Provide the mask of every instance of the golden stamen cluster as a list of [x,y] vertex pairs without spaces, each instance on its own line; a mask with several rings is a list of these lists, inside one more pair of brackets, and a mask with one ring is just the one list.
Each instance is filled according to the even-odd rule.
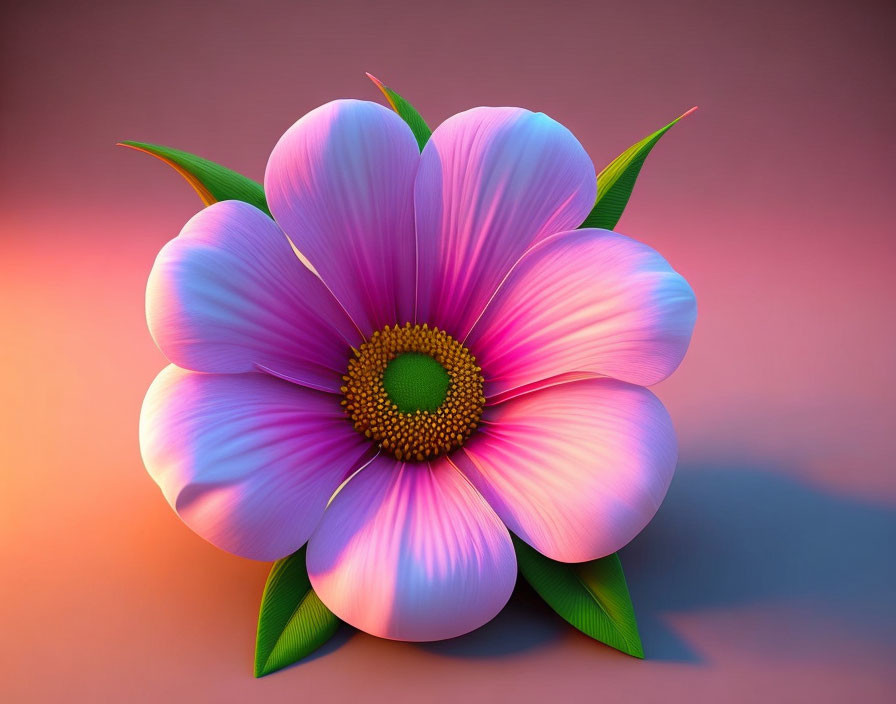
[[[483,378],[472,354],[464,346],[442,330],[406,323],[404,327],[394,326],[375,332],[350,359],[342,390],[345,397],[342,403],[356,429],[400,460],[423,461],[451,451],[461,446],[479,423],[485,401],[483,393]],[[390,398],[384,386],[383,375],[390,362],[402,353],[414,352],[430,356],[444,368],[450,379],[443,403],[434,411],[421,410],[402,412]]]

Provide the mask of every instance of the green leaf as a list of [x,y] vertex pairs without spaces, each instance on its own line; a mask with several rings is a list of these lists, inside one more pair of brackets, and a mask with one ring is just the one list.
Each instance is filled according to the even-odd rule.
[[368,78],[380,89],[392,108],[410,127],[417,141],[421,152],[431,135],[431,131],[422,117],[410,103],[371,74],[367,73]]
[[561,563],[545,557],[517,537],[513,536],[519,568],[523,576],[548,605],[569,623],[592,638],[637,658],[643,658],[644,654],[630,597],[621,564],[616,554],[586,563]]
[[618,222],[627,204],[644,161],[654,146],[664,134],[682,119],[698,108],[694,107],[667,125],[628,148],[599,173],[597,177],[597,195],[595,204],[591,212],[579,228],[594,228],[613,229]]
[[305,546],[295,553],[274,563],[265,585],[260,608],[256,644],[254,671],[255,677],[261,677],[287,666],[312,653],[332,637],[339,625],[339,620],[320,600],[311,587],[305,564]]
[[236,172],[213,162],[186,152],[162,146],[132,141],[122,141],[118,145],[144,152],[161,160],[179,172],[195,190],[206,206],[222,200],[240,200],[251,204],[270,215],[262,185]]

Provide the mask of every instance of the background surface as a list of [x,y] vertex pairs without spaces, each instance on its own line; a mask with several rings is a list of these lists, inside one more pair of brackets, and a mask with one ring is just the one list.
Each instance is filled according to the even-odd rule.
[[[2,18],[2,183],[0,187],[0,369],[3,401],[0,407],[0,701],[316,701],[323,696],[389,701],[563,701],[567,697],[641,701],[880,701],[893,691],[896,478],[894,474],[894,175],[894,6],[888,2],[634,2],[346,3],[5,3]],[[524,588],[494,622],[467,637],[432,645],[401,644],[345,631],[309,661],[257,682],[250,676],[257,605],[269,566],[220,553],[181,525],[141,466],[137,444],[137,417],[143,393],[164,362],[147,333],[142,309],[145,280],[157,251],[201,205],[180,177],[152,158],[112,146],[128,137],[187,149],[260,179],[268,153],[281,133],[304,112],[335,97],[380,98],[362,72],[374,73],[413,102],[433,126],[456,111],[480,104],[519,105],[546,111],[577,134],[599,168],[632,143],[697,103],[701,108],[667,135],[650,156],[619,229],[656,247],[693,283],[701,312],[690,353],[676,376],[656,389],[676,420],[681,442],[680,468],[657,519],[623,553],[648,659],[636,662],[568,628]]]

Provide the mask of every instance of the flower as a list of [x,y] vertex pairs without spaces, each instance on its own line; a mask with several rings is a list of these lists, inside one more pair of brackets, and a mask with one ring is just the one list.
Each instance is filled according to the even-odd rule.
[[579,563],[612,553],[630,541],[655,514],[671,480],[678,453],[673,428],[664,406],[645,386],[661,381],[680,365],[697,316],[693,291],[657,252],[634,240],[607,230],[578,229],[596,199],[595,170],[583,147],[567,129],[545,115],[516,108],[476,108],[451,117],[435,130],[421,153],[408,126],[395,113],[369,101],[337,100],[311,111],[284,133],[269,159],[263,184],[273,218],[243,201],[220,201],[201,211],[161,251],[148,279],[147,316],[152,336],[170,362],[149,388],[140,420],[141,450],[147,469],[179,516],[202,537],[232,554],[273,561],[306,546],[310,583],[324,604],[343,620],[378,637],[415,641],[448,638],[473,630],[500,612],[513,588],[518,570],[509,531],[551,559]]

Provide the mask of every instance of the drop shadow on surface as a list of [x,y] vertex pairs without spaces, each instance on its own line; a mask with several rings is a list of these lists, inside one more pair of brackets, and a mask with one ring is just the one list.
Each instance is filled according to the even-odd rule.
[[[886,504],[832,493],[770,468],[702,465],[680,467],[661,509],[648,527],[620,553],[632,596],[647,660],[700,664],[702,657],[664,619],[665,615],[717,608],[784,603],[838,614],[853,634],[893,649],[895,604],[892,585],[896,579],[896,557],[892,548],[896,533],[896,510]],[[548,646],[573,628],[556,616],[521,579],[509,604],[497,618],[476,632],[450,640],[419,645],[428,652],[453,657],[479,658],[498,657]]]
[[[679,467],[663,506],[648,527],[620,553],[639,623],[646,660],[700,664],[704,659],[668,623],[665,616],[720,608],[783,603],[838,614],[854,636],[880,643],[885,648],[896,649],[896,600],[892,586],[896,578],[896,510],[885,503],[836,494],[772,468],[708,464]],[[476,631],[454,639],[413,645],[427,652],[446,657],[476,659],[499,658],[547,647],[576,633],[520,578],[510,602],[496,618]],[[356,631],[343,624],[331,641],[292,668],[337,651]],[[624,656],[608,649],[607,654]]]
[[642,628],[648,658],[674,660],[687,659],[682,642],[662,622],[662,615],[725,607],[784,604],[837,615],[852,635],[892,648],[896,643],[893,632],[894,594],[892,586],[896,575],[896,556],[891,546],[896,535],[896,510],[887,503],[840,495],[771,469],[699,466],[681,468],[656,519],[621,554],[635,604],[643,620]]
[[471,633],[447,640],[414,644],[419,648],[434,654],[452,657],[473,658],[502,657],[539,648],[564,637],[570,626],[552,611],[520,576],[510,600],[503,610],[492,621]]

